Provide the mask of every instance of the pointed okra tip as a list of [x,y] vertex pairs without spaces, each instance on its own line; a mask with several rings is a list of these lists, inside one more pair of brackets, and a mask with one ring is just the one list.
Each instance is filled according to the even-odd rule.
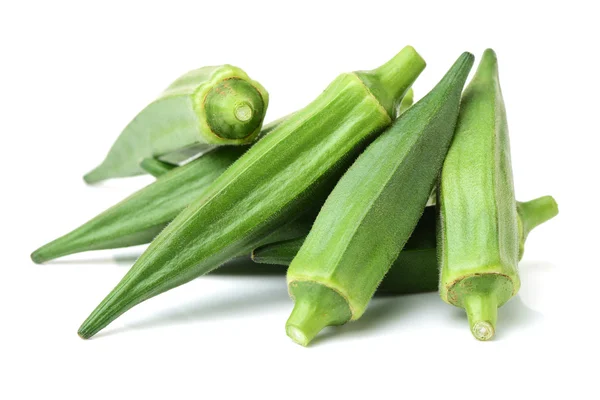
[[90,322],[91,319],[93,314],[86,319],[79,328],[77,332],[78,336],[83,339],[89,339],[98,331],[93,329],[92,330],[92,325]]
[[33,262],[37,264],[41,264],[54,259],[60,257],[64,255],[70,254],[69,249],[65,246],[63,238],[59,238],[42,246],[31,253],[30,257]]
[[[467,76],[475,62],[475,57],[472,53],[468,52],[463,52],[458,58],[452,67],[450,71],[455,71],[456,74],[462,75],[466,73]],[[466,81],[466,76],[465,79]]]
[[348,304],[344,298],[335,291],[322,284],[308,281],[304,282],[292,281],[289,285],[290,293],[295,301],[294,309],[286,323],[286,333],[293,341],[303,346],[307,346],[316,336],[323,329],[328,326],[343,324],[351,319],[352,315]]
[[46,261],[46,257],[44,257],[42,250],[43,249],[38,249],[31,253],[30,257],[33,262],[37,264],[41,264]]
[[83,176],[83,179],[86,184],[91,185],[98,183],[102,181],[113,177],[111,174],[110,168],[103,163]]
[[80,326],[80,327],[77,332],[78,336],[82,339],[86,339],[85,340],[89,339],[95,335],[100,329],[95,329],[93,325],[88,322],[89,318]]
[[497,56],[494,50],[489,48],[484,51],[481,59],[478,66],[473,80],[476,82],[478,81],[497,80],[498,78],[498,61]]
[[426,97],[431,96],[447,96],[449,92],[456,96],[460,97],[460,93],[462,92],[464,85],[474,63],[475,58],[474,55],[468,52],[463,52],[456,60],[455,62],[436,86]]

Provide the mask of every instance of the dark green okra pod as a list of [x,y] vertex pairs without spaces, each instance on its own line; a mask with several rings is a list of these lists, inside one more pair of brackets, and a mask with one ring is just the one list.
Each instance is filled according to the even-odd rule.
[[310,205],[323,200],[346,168],[362,149],[390,124],[400,100],[424,68],[425,63],[412,47],[407,47],[387,63],[373,71],[343,74],[336,78],[320,96],[305,108],[297,112],[253,146],[224,173],[197,199],[171,222],[150,245],[119,284],[102,302],[81,326],[79,336],[89,338],[130,308],[143,301],[209,272],[235,256],[248,253],[260,243],[276,228],[291,221]]
[[[202,195],[215,179],[219,176],[247,150],[250,146],[222,146],[175,170],[170,170],[155,159],[148,159],[149,169],[161,176],[156,181],[136,192],[69,233],[43,246],[31,254],[33,262],[40,263],[71,254],[94,250],[118,248],[150,243],[164,228],[174,218],[195,199]],[[281,123],[280,119],[264,126],[261,135],[265,135]],[[292,238],[303,234],[306,228],[298,226],[301,230],[296,233],[277,234],[277,237]]]
[[258,82],[251,80],[245,72],[239,68],[229,65],[202,68],[188,72],[174,82],[154,101],[140,112],[126,127],[111,148],[103,163],[83,177],[87,183],[92,183],[111,178],[131,176],[144,173],[142,161],[149,158],[158,158],[191,146],[197,148],[199,144],[205,150],[213,146],[246,144],[254,140],[258,134],[268,105],[268,93]]
[[[520,286],[517,268],[519,256],[519,226],[513,184],[506,114],[498,77],[497,60],[494,51],[488,48],[484,53],[476,73],[464,92],[454,140],[443,167],[438,189],[439,229],[440,295],[445,302],[466,309],[472,334],[479,340],[487,340],[493,337],[496,327],[497,309],[517,293]],[[531,224],[524,224],[522,229],[527,230]]]
[[[434,206],[428,206],[403,249],[378,287],[376,293],[393,294],[406,294],[438,291],[439,277],[436,253],[436,211]],[[524,228],[520,230],[520,246],[522,250],[529,233],[532,229],[554,217],[558,212],[556,203],[551,196],[545,196],[524,203],[518,202],[517,207],[519,218],[519,224]],[[298,238],[267,244],[252,251],[252,260],[260,264],[268,264],[289,265],[297,254],[306,238],[304,235]],[[281,269],[282,274],[286,270]]]
[[409,109],[383,134],[366,149],[343,176],[327,199],[302,247],[292,262],[287,273],[288,289],[296,304],[286,324],[286,333],[297,343],[306,345],[327,325],[339,325],[358,318],[362,315],[371,297],[410,236],[423,212],[434,186],[453,135],[463,86],[473,63],[473,55],[464,52],[432,91]]

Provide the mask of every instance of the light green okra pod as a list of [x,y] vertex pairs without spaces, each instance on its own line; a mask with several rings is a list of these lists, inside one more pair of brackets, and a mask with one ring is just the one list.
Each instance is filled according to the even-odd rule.
[[209,272],[235,256],[248,253],[279,227],[295,219],[301,211],[322,201],[357,154],[390,124],[400,100],[425,67],[425,63],[412,47],[406,47],[391,60],[373,71],[343,74],[336,78],[320,96],[305,108],[297,112],[254,145],[228,169],[197,199],[173,220],[150,245],[119,284],[101,303],[81,326],[79,336],[89,338],[136,304]]
[[297,343],[307,345],[325,326],[342,324],[360,318],[379,284],[409,238],[424,210],[434,186],[453,135],[463,86],[473,63],[473,55],[464,52],[432,91],[400,116],[391,127],[368,147],[343,176],[327,199],[302,247],[292,262],[287,273],[288,290],[296,303],[286,325],[286,333]]
[[476,73],[464,92],[454,140],[444,164],[438,189],[439,227],[440,295],[445,302],[466,309],[472,334],[480,341],[492,338],[496,329],[497,309],[518,292],[520,285],[517,269],[519,254],[519,226],[513,184],[506,114],[498,77],[497,59],[494,51],[488,48],[484,53]]
[[[149,169],[159,176],[157,180],[118,203],[69,233],[43,246],[31,254],[33,262],[40,263],[71,254],[94,250],[118,248],[150,243],[164,228],[173,219],[194,200],[204,193],[214,180],[219,176],[243,154],[248,150],[249,146],[221,146],[181,167],[170,169],[155,159],[148,159]],[[265,135],[281,123],[280,119],[264,126],[261,134]],[[281,233],[275,237],[291,238],[304,234],[304,229],[297,233],[289,232],[285,234]]]
[[[398,257],[394,262],[377,289],[377,293],[400,295],[405,294],[438,291],[439,275],[436,254],[436,211],[434,206],[428,206],[415,229]],[[558,212],[556,203],[551,196],[546,196],[526,202],[517,202],[520,229],[520,247],[524,250],[524,245],[530,231],[537,226],[553,218]],[[252,252],[252,261],[261,264],[289,265],[297,254],[305,240],[306,236],[272,243],[259,247]],[[246,273],[251,273],[248,267]],[[284,273],[283,267],[279,272]],[[524,253],[520,252],[520,259]],[[299,228],[296,232],[302,232]]]
[[247,144],[254,140],[260,131],[262,123],[268,104],[268,93],[258,82],[251,80],[245,72],[239,68],[229,65],[202,67],[186,73],[170,85],[159,97],[140,112],[126,127],[111,148],[104,161],[96,168],[84,176],[85,182],[92,183],[111,178],[131,176],[144,173],[143,160],[165,156],[192,146],[196,151],[206,150],[215,146]]

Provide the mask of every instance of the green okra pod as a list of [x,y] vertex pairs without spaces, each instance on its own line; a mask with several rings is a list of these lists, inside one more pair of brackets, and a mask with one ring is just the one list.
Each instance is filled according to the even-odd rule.
[[[440,295],[445,302],[466,309],[472,334],[479,340],[487,340],[493,337],[496,329],[497,309],[517,293],[520,286],[517,268],[519,256],[519,225],[513,185],[506,114],[498,76],[497,59],[493,50],[488,49],[484,53],[476,73],[464,92],[454,140],[444,164],[438,186],[439,231]],[[528,222],[522,225],[524,232],[536,222]]]
[[254,145],[216,180],[207,190],[180,214],[160,233],[117,286],[101,303],[81,326],[78,334],[85,339],[92,336],[124,312],[141,302],[211,271],[233,257],[248,253],[266,238],[274,229],[294,220],[300,212],[313,204],[322,202],[344,170],[366,145],[391,123],[393,114],[400,100],[426,65],[413,48],[407,47],[385,64],[374,71],[342,74],[308,106],[294,114]]
[[[249,146],[222,146],[174,170],[162,165],[162,162],[147,158],[149,169],[159,176],[157,180],[118,203],[69,233],[43,246],[31,254],[33,262],[40,263],[71,254],[94,250],[119,248],[149,243],[161,232],[164,227],[195,199],[204,193],[214,180],[219,176],[243,154],[248,150]],[[288,227],[283,227],[274,233],[274,238],[292,238],[302,235],[307,229],[301,225],[305,222],[300,221],[292,228],[300,233],[282,232]],[[283,120],[277,120],[266,125],[260,135],[265,135],[280,124]]]
[[[436,211],[434,206],[428,206],[406,244],[378,287],[376,293],[393,294],[406,294],[438,291],[439,277],[436,253]],[[522,250],[530,231],[534,228],[554,217],[558,212],[556,203],[551,196],[546,196],[522,203],[518,201],[517,206],[519,217],[519,224],[524,228],[520,230],[520,246]],[[261,264],[289,265],[297,254],[305,240],[306,236],[267,244],[253,250],[251,255],[254,262]],[[281,269],[282,274],[285,269]]]
[[245,72],[239,68],[229,65],[202,67],[186,73],[174,82],[154,101],[140,112],[126,127],[111,148],[104,161],[96,168],[84,176],[85,182],[92,183],[110,178],[123,177],[141,174],[145,172],[141,164],[144,159],[158,158],[191,146],[197,151],[221,145],[232,145],[247,144],[254,140],[260,131],[262,123],[268,104],[268,93],[258,82],[251,80]]
[[33,262],[40,263],[71,254],[87,251],[125,247],[148,243],[157,235],[187,206],[207,189],[215,179],[219,176],[247,150],[247,146],[227,146],[215,150],[186,165],[177,168],[162,175],[154,182],[133,194],[69,233],[43,246],[31,254]]
[[374,141],[360,156],[339,181],[321,209],[309,234],[287,272],[288,289],[296,304],[286,324],[286,333],[297,343],[307,345],[325,326],[342,324],[360,317],[384,276],[412,233],[427,204],[453,136],[463,86],[473,63],[473,55],[464,52],[432,91],[400,116],[389,129]]

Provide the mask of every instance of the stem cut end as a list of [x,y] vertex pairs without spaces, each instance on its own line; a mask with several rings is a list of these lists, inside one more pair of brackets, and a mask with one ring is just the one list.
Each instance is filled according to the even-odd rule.
[[309,336],[304,332],[300,328],[293,325],[286,325],[286,334],[296,343],[306,347],[315,335]]
[[482,341],[486,341],[492,338],[495,332],[492,324],[486,321],[480,321],[475,323],[472,328],[472,332],[475,338]]
[[234,112],[235,116],[239,121],[244,122],[248,121],[252,118],[253,114],[252,108],[247,103],[243,103],[238,105],[237,105]]

